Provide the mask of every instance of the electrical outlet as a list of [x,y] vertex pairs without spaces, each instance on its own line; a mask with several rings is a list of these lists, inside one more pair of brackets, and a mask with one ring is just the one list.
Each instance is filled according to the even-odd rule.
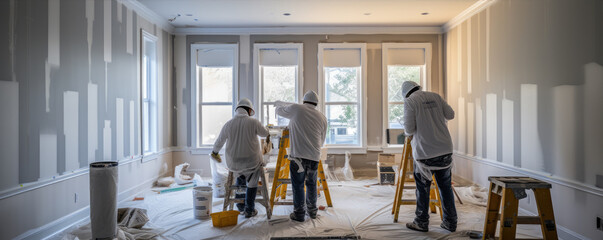
[[603,221],[601,217],[597,217],[596,219],[596,223],[597,229],[603,231]]
[[76,193],[74,193],[74,203],[77,203],[78,199],[78,194]]

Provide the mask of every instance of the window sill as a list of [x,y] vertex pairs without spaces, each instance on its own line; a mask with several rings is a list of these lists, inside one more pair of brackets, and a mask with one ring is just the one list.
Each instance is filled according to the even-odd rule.
[[345,152],[349,152],[353,154],[366,154],[367,149],[366,147],[356,146],[325,146],[326,149],[327,147],[327,153],[330,154],[345,154]]
[[398,145],[400,146],[390,146],[382,147],[382,149],[383,153],[394,154],[401,154],[403,150],[403,145]]
[[194,148],[190,150],[191,155],[208,155],[212,153],[213,149],[213,147],[204,147],[200,148]]

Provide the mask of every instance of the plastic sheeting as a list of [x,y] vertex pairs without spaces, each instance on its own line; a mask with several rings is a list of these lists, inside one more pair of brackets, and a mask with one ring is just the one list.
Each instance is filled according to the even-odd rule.
[[[318,218],[313,220],[306,216],[306,222],[300,223],[289,220],[289,213],[293,212],[292,206],[275,206],[271,221],[266,218],[265,209],[257,203],[258,216],[247,219],[239,215],[238,224],[232,227],[216,228],[212,226],[211,220],[194,220],[190,189],[166,194],[147,194],[144,201],[127,202],[122,205],[147,209],[150,220],[144,228],[162,229],[159,239],[269,239],[273,237],[296,237],[356,235],[364,239],[470,239],[467,235],[469,231],[482,231],[486,209],[482,205],[487,190],[479,187],[456,187],[465,205],[456,204],[459,217],[459,224],[455,233],[451,233],[439,227],[441,221],[438,214],[431,214],[429,232],[425,233],[408,230],[404,224],[413,220],[415,207],[411,205],[402,205],[398,223],[393,223],[393,216],[391,212],[395,187],[390,185],[378,185],[376,178],[341,182],[329,181],[329,186],[334,207],[318,212]],[[541,238],[539,225],[517,225],[517,238]],[[223,198],[213,199],[213,212],[222,211]],[[404,190],[404,198],[414,198],[414,190]],[[323,195],[318,198],[318,205],[327,205]],[[74,239],[74,235],[67,235],[69,239]],[[474,202],[480,205],[467,204]]]
[[92,236],[93,239],[114,238],[117,233],[117,193],[118,171],[118,162],[96,162],[90,164],[90,213]]

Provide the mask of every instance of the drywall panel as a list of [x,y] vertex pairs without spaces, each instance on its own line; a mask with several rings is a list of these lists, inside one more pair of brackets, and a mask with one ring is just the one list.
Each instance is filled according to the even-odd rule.
[[129,104],[129,156],[134,156],[136,155],[135,150],[135,136],[134,131],[135,127],[134,120],[134,101],[130,101]]
[[467,119],[466,117],[467,125],[467,154],[472,156],[475,155],[475,107],[473,102],[467,102],[467,109],[466,107],[467,115]]
[[103,160],[109,161],[113,161],[112,156],[112,142],[111,125],[111,121],[109,120],[105,120],[104,122],[103,135]]
[[133,13],[131,9],[127,9],[126,12],[126,49],[127,53],[132,54],[133,54]]
[[174,65],[176,73],[175,85],[176,91],[176,100],[175,104],[176,108],[176,133],[176,139],[175,146],[188,146],[188,136],[191,128],[188,124],[190,116],[188,115],[190,102],[185,95],[186,94],[190,95],[190,90],[186,89],[189,84],[187,81],[187,72],[189,60],[188,59],[186,49],[187,49],[186,36],[178,35],[174,39]]
[[459,97],[458,102],[458,107],[457,105],[458,111],[457,117],[458,129],[458,151],[462,153],[467,153],[466,142],[466,136],[467,130],[466,132],[467,125],[465,109],[465,100],[463,97]]
[[484,145],[483,142],[483,110],[481,104],[481,100],[479,97],[477,100],[476,98],[475,109],[476,107],[475,113],[475,117],[476,117],[475,121],[476,131],[475,129],[476,139],[476,156],[479,157],[483,158],[484,157],[483,150]]
[[578,157],[577,146],[578,142],[578,98],[581,94],[579,92],[579,86],[571,85],[561,85],[553,88],[553,116],[552,120],[554,124],[554,136],[553,140],[554,144],[553,165],[552,169],[554,174],[569,179],[578,179],[577,173],[578,164],[585,164]]
[[467,43],[466,47],[467,53],[466,51],[467,56],[466,60],[467,64],[466,72],[467,76],[467,93],[470,94],[472,93],[472,63],[473,65],[472,58],[472,47],[473,49],[472,40],[472,21],[470,17],[467,21],[466,38]]
[[521,128],[521,167],[533,170],[540,171],[544,170],[544,163],[541,140],[540,140],[538,128],[538,88],[536,84],[521,84],[521,114],[520,116],[521,120],[520,124]]
[[87,110],[88,116],[87,115],[88,127],[88,135],[87,139],[88,143],[88,162],[94,162],[96,159],[96,152],[98,148],[98,102],[98,85],[96,84],[88,83],[87,87],[88,91],[88,100],[87,104],[88,104]]
[[514,150],[514,110],[513,101],[510,100],[503,97],[502,102],[502,162],[510,165],[514,165],[514,155],[515,157]]
[[74,170],[79,169],[79,139],[78,140],[79,132],[79,93],[72,91],[67,91],[63,93],[63,132],[65,139],[65,172],[69,172]]
[[2,166],[0,169],[0,191],[18,186],[19,180],[18,176],[19,170],[19,82],[0,81],[0,132],[3,136],[0,139],[0,158],[2,161]]
[[603,105],[603,95],[601,91],[603,88],[603,66],[596,63],[589,63],[584,68],[585,74],[584,94],[583,98],[584,104],[584,134],[585,163],[586,167],[585,178],[587,183],[593,185],[596,183],[596,175],[603,175],[603,165],[601,162],[601,156],[603,156],[603,147],[601,147],[601,143],[603,143],[603,127],[599,126],[603,123],[603,111],[601,110]]
[[486,155],[488,159],[492,160],[497,161],[498,154],[497,150],[498,146],[498,134],[497,129],[498,131],[497,104],[497,95],[492,93],[486,95],[486,138],[487,150]]
[[107,62],[111,62],[112,60],[112,47],[111,43],[112,39],[112,29],[111,31],[112,23],[112,16],[111,12],[112,8],[112,1],[104,1],[103,22],[103,29],[104,29],[103,33],[104,39],[103,37],[104,49],[104,61]]
[[53,66],[60,66],[60,0],[48,0],[48,59],[48,63]]
[[124,100],[121,98],[116,98],[116,123],[115,127],[116,137],[116,160],[120,160],[124,158]]
[[94,0],[86,0],[85,5],[86,11],[87,31],[87,35],[88,57],[88,62],[89,72],[88,81],[90,82],[92,77],[91,76],[92,72],[91,68],[92,60],[92,51],[93,33],[94,13]]
[[49,133],[47,134],[40,134],[39,145],[40,143],[39,155],[40,166],[39,173],[40,171],[39,178],[41,180],[45,180],[53,177],[57,175],[57,135]]

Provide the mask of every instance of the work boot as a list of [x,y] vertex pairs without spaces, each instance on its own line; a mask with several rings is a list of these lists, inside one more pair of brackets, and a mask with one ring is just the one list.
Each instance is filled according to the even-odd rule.
[[422,227],[417,224],[413,222],[414,223],[406,223],[406,227],[409,229],[422,232],[428,232],[428,226]]
[[255,216],[259,213],[258,212],[255,208],[252,212],[245,212],[245,218],[250,218]]
[[442,222],[440,226],[442,228],[447,230],[451,232],[455,232],[456,230],[456,226],[451,226],[453,225],[446,222]]
[[317,211],[307,211],[308,214],[311,219],[316,219],[317,215]]
[[295,220],[293,221],[304,222],[305,220],[303,214],[301,218],[298,218],[296,214],[294,212],[290,214],[290,219]]
[[239,212],[241,212],[241,214],[244,214],[245,204],[243,203],[237,203],[236,206]]

